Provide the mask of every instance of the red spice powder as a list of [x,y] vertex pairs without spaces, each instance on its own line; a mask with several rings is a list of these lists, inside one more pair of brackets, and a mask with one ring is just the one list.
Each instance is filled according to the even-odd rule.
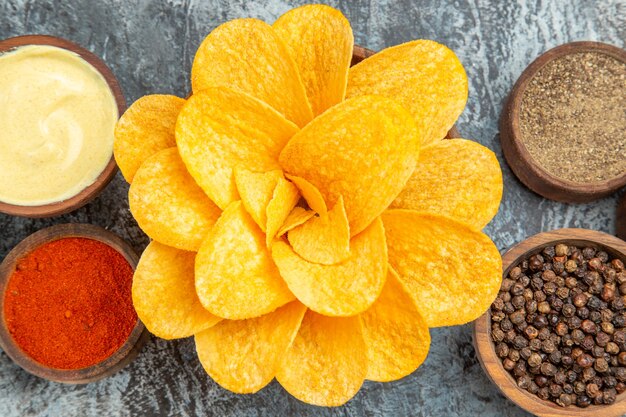
[[132,304],[131,290],[133,271],[131,266],[121,254],[107,245],[95,240],[83,238],[66,238],[42,245],[19,261],[15,272],[10,277],[5,294],[4,307],[5,319],[9,330],[17,345],[34,360],[46,366],[61,369],[79,369],[98,363],[112,355],[128,338],[137,321],[137,316]]

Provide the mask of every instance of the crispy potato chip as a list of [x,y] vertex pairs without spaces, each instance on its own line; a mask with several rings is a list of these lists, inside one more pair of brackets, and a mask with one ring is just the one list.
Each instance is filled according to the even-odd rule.
[[278,156],[281,150],[287,142],[299,129],[267,105],[246,94],[221,87],[206,89],[190,98],[179,115],[176,127],[176,139],[180,154],[193,178],[214,202],[223,209],[230,203],[239,199],[232,169],[238,166],[256,172],[264,172],[279,169]]
[[201,364],[213,380],[226,389],[236,393],[253,393],[258,391],[269,383],[274,377],[281,361],[296,335],[307,308],[296,300],[274,311],[260,317],[243,320],[225,320],[213,327],[196,335],[195,340],[196,348]]
[[138,265],[133,278],[132,291],[133,305],[140,319],[149,331],[160,338],[171,339],[188,337],[198,332],[209,328],[222,320],[204,309],[197,296],[194,283],[194,265],[195,253],[180,250],[152,241],[144,251]]
[[422,149],[415,171],[404,189],[391,205],[392,208],[402,208],[448,216],[458,220],[480,230],[488,224],[498,211],[503,189],[502,173],[496,155],[487,148],[473,141],[462,139],[453,139],[437,142],[432,145]]
[[148,95],[140,98],[132,104],[120,118],[115,129],[114,153],[117,164],[127,182],[131,183],[136,172],[145,160],[161,150],[176,146],[174,131],[177,117],[182,107],[185,103],[184,99],[170,95]]
[[222,212],[201,190],[188,173],[175,147],[161,151],[149,158],[136,173],[129,190],[129,204],[131,212],[141,229],[151,238],[164,244],[183,250],[197,251],[205,237]]
[[400,282],[396,272],[389,266],[387,279],[380,296],[371,307],[360,315],[363,327],[363,332],[368,358],[368,370],[366,378],[374,381],[385,382],[399,379],[412,373],[423,363],[427,356],[431,341],[428,327],[418,310],[414,301]]
[[276,234],[276,237],[280,237],[294,228],[304,223],[315,215],[315,211],[304,209],[306,208],[296,206],[291,212],[285,220],[283,224],[280,228]]
[[286,12],[273,24],[273,28],[286,45],[299,70],[314,115],[318,115],[344,99],[347,84],[348,72],[351,63],[354,40],[350,24],[340,11],[325,5],[305,5]]
[[284,178],[281,170],[274,170],[262,173],[253,172],[243,168],[236,168],[234,172],[236,185],[243,204],[245,208],[259,226],[265,233],[267,223],[266,208],[273,196],[273,193],[279,180]]
[[340,103],[319,116],[291,139],[281,153],[279,161],[286,173],[304,178],[319,189],[328,205],[333,206],[343,196],[352,236],[361,232],[388,206],[404,187],[415,167],[419,141],[415,123],[410,114],[394,100],[376,96],[363,96]]
[[298,202],[300,198],[300,194],[296,186],[282,177],[278,182],[274,190],[272,199],[267,206],[266,211],[267,222],[266,233],[266,246],[269,248],[278,231],[285,222],[287,218]]
[[386,233],[390,264],[398,274],[402,283],[415,300],[429,327],[447,326],[467,323],[474,320],[486,311],[498,293],[501,283],[502,262],[498,249],[486,235],[450,218],[408,210],[387,210],[382,216]]
[[[298,69],[287,48],[270,25],[256,19],[235,19],[218,26],[202,42],[196,53],[191,72],[191,81],[194,94],[210,87],[224,86],[247,93],[268,104],[300,127],[306,125],[313,117],[312,111]],[[240,103],[234,102],[233,106]]]
[[359,391],[367,372],[367,356],[360,323],[358,317],[341,318],[324,316],[309,310],[305,315],[296,337],[284,356],[276,376],[279,383],[293,396],[307,403],[320,406],[339,406],[351,399]]
[[396,99],[409,110],[423,130],[422,135],[422,144],[426,145],[442,139],[458,118],[464,109],[468,95],[468,81],[464,68],[454,52],[445,46],[431,40],[418,40],[387,48],[364,60],[350,69],[347,92],[347,98],[364,95],[374,94]]
[[302,225],[295,228],[288,233],[288,239],[294,251],[300,256],[307,261],[321,264],[330,265],[336,264],[342,262],[350,257],[350,233],[348,221],[343,202],[343,198],[341,196],[333,209],[329,211],[326,219],[319,217],[314,217]]
[[236,201],[227,207],[203,243],[197,255],[195,267],[196,290],[203,306],[217,316],[234,320],[257,317],[270,312],[294,299],[274,264],[266,247],[263,233],[243,207],[242,202]]
[[286,177],[298,187],[302,196],[306,201],[309,207],[310,208],[324,218],[327,216],[327,205],[319,189],[303,178],[287,174]]
[[275,241],[272,246],[272,256],[289,288],[304,305],[321,314],[332,316],[350,316],[363,312],[375,301],[383,287],[387,272],[387,250],[382,222],[378,217],[368,228],[350,241],[351,257],[342,263],[334,265],[323,265],[309,262],[301,258],[285,241]]

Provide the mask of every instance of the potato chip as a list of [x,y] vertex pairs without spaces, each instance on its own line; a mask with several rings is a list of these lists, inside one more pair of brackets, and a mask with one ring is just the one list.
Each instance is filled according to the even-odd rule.
[[280,154],[280,163],[286,173],[304,178],[320,190],[328,206],[335,206],[339,196],[343,196],[352,236],[361,232],[388,206],[404,187],[415,167],[419,144],[417,130],[410,114],[394,100],[376,96],[362,96],[336,105],[318,117],[292,138]]
[[211,327],[221,320],[204,309],[196,294],[194,282],[194,265],[195,253],[180,250],[152,241],[144,251],[138,265],[133,278],[132,291],[133,305],[140,319],[149,331],[160,338],[169,339],[184,338]]
[[117,164],[127,182],[131,183],[136,172],[145,160],[161,150],[176,146],[174,131],[176,119],[186,100],[170,95],[148,95],[140,98],[132,104],[120,118],[115,129],[114,153]]
[[367,372],[367,356],[360,323],[358,317],[341,318],[324,316],[309,310],[305,315],[295,340],[286,353],[279,367],[276,377],[280,384],[293,396],[309,404],[321,406],[339,406],[351,399],[359,391]]
[[282,15],[273,25],[274,30],[286,45],[299,70],[314,115],[319,115],[329,108],[342,101],[345,97],[349,67],[351,62],[354,40],[350,24],[340,11],[325,5],[305,5],[291,10]]
[[300,194],[296,186],[282,177],[278,182],[274,190],[272,199],[267,206],[266,211],[267,222],[266,233],[266,244],[269,249],[272,241],[283,224],[300,199]]
[[261,230],[265,232],[267,223],[266,208],[273,196],[273,193],[279,180],[284,178],[281,170],[274,170],[262,173],[253,172],[243,168],[236,168],[234,172],[235,180],[238,192],[245,208],[255,221]]
[[274,264],[266,247],[263,233],[245,210],[241,202],[237,201],[227,207],[203,243],[197,255],[195,268],[196,290],[203,306],[217,316],[235,320],[256,317],[266,314],[294,299]]
[[348,221],[343,202],[343,198],[341,196],[333,209],[329,211],[326,219],[319,217],[314,217],[302,225],[295,228],[288,233],[288,239],[294,251],[300,256],[307,261],[321,264],[330,265],[336,264],[346,260],[350,257],[350,233]]
[[485,312],[496,297],[501,284],[502,262],[498,250],[490,239],[483,233],[472,229],[468,226],[455,220],[442,216],[398,209],[386,211],[382,216],[386,233],[390,264],[399,275],[400,280],[415,300],[429,327],[447,326],[467,323],[477,318]]
[[428,327],[418,310],[414,301],[400,282],[396,272],[389,266],[387,279],[380,296],[370,308],[360,315],[363,327],[363,332],[368,358],[368,370],[366,378],[374,381],[385,382],[399,379],[410,374],[418,368],[427,357],[431,341]]
[[196,348],[201,364],[213,380],[226,389],[236,393],[253,393],[258,391],[269,383],[274,377],[281,361],[296,335],[307,308],[296,300],[274,311],[260,317],[243,320],[226,320],[211,328],[196,335],[195,340]]
[[197,251],[205,237],[222,212],[201,190],[188,173],[175,147],[161,151],[149,158],[136,173],[129,190],[129,203],[130,209],[140,228],[151,238],[164,244],[183,250]]
[[304,223],[315,215],[315,211],[304,209],[306,208],[296,206],[286,218],[283,224],[277,232],[275,237],[280,237],[294,228]]
[[286,177],[298,187],[302,196],[306,201],[309,207],[324,218],[327,216],[327,205],[320,191],[312,184],[303,178],[291,175],[286,175]]
[[[313,116],[298,69],[287,48],[270,25],[256,19],[235,19],[218,26],[202,42],[196,53],[191,72],[191,81],[194,94],[210,87],[225,86],[251,95],[271,106],[290,120],[301,127],[307,124]],[[240,103],[234,102],[233,106]]]
[[405,188],[390,206],[394,208],[402,208],[444,215],[460,221],[480,230],[488,224],[498,211],[503,189],[502,173],[496,155],[487,148],[473,141],[462,139],[453,139],[437,142],[432,145],[422,149],[416,168]]
[[411,112],[418,124],[423,127],[422,144],[426,145],[444,138],[464,109],[468,95],[468,81],[464,68],[454,52],[445,46],[431,40],[417,40],[385,49],[366,59],[350,69],[347,92],[347,98],[364,95],[374,94],[396,99]]
[[232,170],[238,166],[256,172],[264,172],[279,169],[278,156],[281,150],[287,142],[299,129],[267,105],[248,95],[224,87],[207,89],[193,95],[184,107],[179,116],[176,127],[176,139],[180,154],[193,178],[214,202],[222,209],[239,198]]
[[342,263],[334,265],[323,265],[309,262],[301,258],[285,241],[275,241],[272,246],[272,256],[289,288],[302,303],[318,313],[330,316],[350,316],[363,312],[375,301],[383,287],[387,272],[387,250],[382,222],[378,217],[368,228],[350,241],[351,257]]

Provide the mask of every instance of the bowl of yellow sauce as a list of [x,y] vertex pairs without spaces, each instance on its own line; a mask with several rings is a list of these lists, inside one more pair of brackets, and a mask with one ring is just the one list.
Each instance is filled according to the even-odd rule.
[[112,72],[100,58],[72,42],[56,37],[31,34],[0,41],[0,141],[0,212],[25,217],[49,217],[63,214],[81,207],[97,196],[115,175],[117,168],[113,155],[114,128],[119,116],[125,111],[126,103],[118,83]]

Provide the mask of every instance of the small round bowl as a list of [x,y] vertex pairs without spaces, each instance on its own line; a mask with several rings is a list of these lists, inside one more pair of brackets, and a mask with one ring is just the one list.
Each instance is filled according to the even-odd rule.
[[70,370],[50,368],[35,361],[22,351],[14,341],[7,327],[4,311],[4,296],[9,279],[15,270],[17,262],[36,248],[48,242],[70,237],[78,237],[96,240],[111,247],[124,256],[134,270],[138,262],[138,256],[130,245],[114,234],[97,226],[86,224],[62,224],[43,229],[34,233],[22,241],[11,251],[0,265],[0,346],[14,362],[28,372],[42,378],[58,382],[70,384],[81,384],[93,382],[109,376],[123,368],[134,359],[149,337],[142,322],[138,319],[136,324],[125,343],[111,356],[99,363],[82,369]]
[[[0,212],[11,215],[25,217],[38,218],[58,216],[75,210],[85,205],[97,196],[113,178],[117,171],[117,165],[112,154],[110,161],[95,182],[71,198],[58,202],[36,206],[21,206],[0,202]],[[97,70],[105,79],[116,101],[119,117],[126,111],[126,102],[118,82],[112,72],[101,59],[89,51],[70,41],[58,37],[43,35],[26,35],[11,38],[0,41],[0,54],[21,46],[34,45],[47,45],[65,49],[77,54]]]
[[566,55],[585,52],[596,52],[605,54],[626,63],[626,51],[617,47],[602,43],[585,41],[565,44],[552,49],[540,56],[526,68],[517,81],[509,96],[500,118],[500,140],[504,155],[513,172],[528,188],[546,198],[563,202],[579,203],[592,201],[609,195],[626,185],[626,173],[618,177],[603,181],[590,183],[577,183],[559,178],[549,173],[534,160],[523,144],[519,120],[521,106],[525,89],[537,73],[548,63]]
[[[478,359],[482,367],[490,379],[502,392],[506,397],[525,410],[539,417],[618,417],[626,413],[626,392],[618,395],[615,403],[611,405],[592,405],[586,408],[581,408],[574,405],[567,407],[561,407],[551,402],[542,400],[537,396],[519,388],[511,375],[503,367],[500,358],[496,355],[495,346],[490,335],[491,323],[490,310],[474,322],[474,343]],[[584,229],[575,229],[560,229],[535,235],[514,246],[503,255],[503,276],[507,276],[510,270],[525,258],[540,252],[543,248],[561,243],[600,248],[614,257],[626,260],[626,243],[616,237],[602,232]]]
[[[354,45],[353,50],[353,55],[351,63],[351,67],[359,63],[365,59],[375,54],[376,52],[358,45]],[[445,139],[462,138],[458,130],[454,124],[447,134]]]

